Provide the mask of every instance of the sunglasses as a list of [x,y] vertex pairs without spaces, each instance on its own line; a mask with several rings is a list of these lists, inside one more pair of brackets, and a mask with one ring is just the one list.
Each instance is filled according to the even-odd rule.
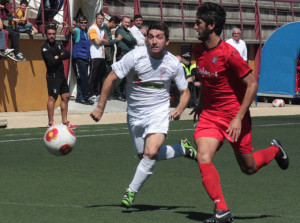
[[87,22],[78,22],[81,24],[87,24]]

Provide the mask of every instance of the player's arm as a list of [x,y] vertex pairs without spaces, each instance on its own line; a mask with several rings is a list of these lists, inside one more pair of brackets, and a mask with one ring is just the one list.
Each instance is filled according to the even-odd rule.
[[99,101],[97,106],[90,114],[91,118],[97,122],[101,119],[102,115],[103,115],[107,100],[108,97],[110,93],[112,86],[114,82],[115,81],[119,79],[117,75],[116,75],[114,71],[112,71],[107,77],[104,82],[101,92]]
[[178,106],[172,111],[171,110],[170,116],[170,120],[177,119],[179,119],[182,113],[187,106],[189,102],[191,94],[188,88],[187,88],[183,90],[180,90],[180,98]]
[[246,85],[246,90],[244,98],[240,108],[238,112],[234,118],[231,122],[227,130],[228,133],[229,131],[229,136],[228,134],[229,140],[232,136],[232,141],[237,141],[240,135],[242,126],[242,120],[251,105],[253,101],[258,88],[258,85],[256,80],[253,74],[249,72],[249,74],[242,78],[242,83]]

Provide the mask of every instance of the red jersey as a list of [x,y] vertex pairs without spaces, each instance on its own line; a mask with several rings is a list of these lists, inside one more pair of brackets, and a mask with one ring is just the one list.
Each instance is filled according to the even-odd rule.
[[202,84],[203,104],[203,111],[201,115],[207,115],[217,117],[233,118],[240,108],[244,98],[246,87],[242,82],[241,79],[252,71],[248,64],[243,59],[234,47],[224,41],[222,41],[217,47],[207,50],[204,48],[204,44],[203,42],[196,45],[193,50],[197,65],[197,74]]

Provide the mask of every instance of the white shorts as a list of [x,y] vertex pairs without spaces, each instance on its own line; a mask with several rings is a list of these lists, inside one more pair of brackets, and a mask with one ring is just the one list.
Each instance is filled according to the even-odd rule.
[[127,121],[129,132],[133,141],[135,149],[136,154],[142,154],[144,153],[145,143],[145,138],[148,134],[155,133],[161,133],[167,135],[169,127],[169,112],[164,112],[166,113],[161,113],[145,117],[136,117],[128,115],[127,116]]

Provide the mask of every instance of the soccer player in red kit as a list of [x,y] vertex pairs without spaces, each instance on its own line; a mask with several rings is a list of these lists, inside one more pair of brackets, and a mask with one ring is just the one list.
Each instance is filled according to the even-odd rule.
[[[219,38],[226,19],[226,11],[219,5],[214,3],[206,2],[201,5],[198,9],[196,22],[194,28],[198,33],[198,39],[202,41],[194,47],[194,54],[197,64],[197,74],[202,84],[203,102],[202,106],[203,110],[200,115],[198,124],[195,130],[194,136],[197,147],[197,158],[202,178],[202,181],[206,191],[215,204],[216,210],[212,216],[204,221],[206,223],[212,222],[216,223],[223,222],[231,222],[233,219],[233,215],[228,208],[224,199],[221,188],[219,175],[212,161],[215,154],[222,145],[225,138],[229,141],[235,153],[236,158],[240,167],[243,172],[249,175],[256,173],[260,168],[266,165],[275,158],[281,169],[287,169],[289,164],[289,160],[278,139],[272,139],[270,147],[253,153],[251,134],[251,120],[249,108],[254,99],[257,89],[257,82],[253,74],[251,69],[243,59],[235,48]],[[201,113],[195,110],[196,114]]]

